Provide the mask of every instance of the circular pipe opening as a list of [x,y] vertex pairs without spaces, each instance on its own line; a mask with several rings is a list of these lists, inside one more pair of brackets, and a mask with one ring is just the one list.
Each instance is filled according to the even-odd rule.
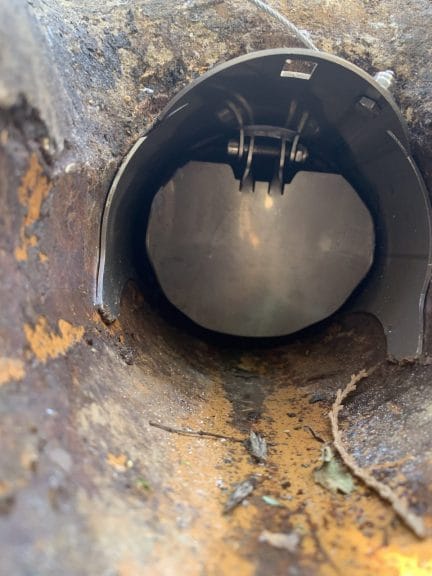
[[310,50],[269,50],[237,58],[203,75],[172,100],[148,135],[138,141],[119,170],[108,197],[101,231],[101,249],[96,300],[103,317],[110,322],[118,316],[122,289],[128,278],[140,278],[144,286],[153,280],[157,290],[185,316],[206,329],[237,336],[267,337],[286,335],[325,319],[347,302],[350,308],[372,313],[382,322],[391,353],[398,357],[420,353],[422,347],[424,298],[430,275],[431,214],[427,192],[410,154],[405,124],[390,94],[369,75],[342,59]]
[[[278,70],[244,70],[239,79],[231,75],[196,84],[189,89],[184,103],[166,115],[155,130],[170,135],[159,148],[160,155],[167,160],[159,188],[145,214],[136,242],[142,252],[144,226],[146,253],[163,294],[179,310],[199,326],[225,334],[247,337],[272,337],[290,334],[327,318],[343,305],[368,272],[373,260],[375,235],[372,216],[350,181],[355,181],[355,172],[344,169],[347,154],[334,128],[330,128],[322,112],[322,105],[306,86],[319,65],[308,61],[287,59]],[[266,88],[262,73],[270,74]]]

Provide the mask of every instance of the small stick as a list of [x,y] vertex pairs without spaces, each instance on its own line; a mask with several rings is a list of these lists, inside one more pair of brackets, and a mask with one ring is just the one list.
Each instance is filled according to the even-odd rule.
[[339,412],[343,409],[343,402],[350,393],[356,390],[358,383],[369,376],[378,367],[376,366],[369,371],[361,370],[357,375],[352,375],[350,381],[343,390],[339,389],[337,392],[336,398],[329,414],[333,437],[333,444],[345,464],[357,478],[361,479],[365,485],[374,490],[384,499],[390,503],[396,513],[413,532],[420,538],[426,538],[426,530],[422,518],[413,513],[408,507],[396,494],[390,487],[379,481],[368,471],[360,467],[352,456],[345,447],[342,439],[342,435],[338,425]]
[[233,442],[244,443],[245,439],[238,438],[200,430],[195,431],[191,430],[184,429],[180,429],[150,421],[149,424],[150,426],[158,428],[167,432],[178,434],[180,435],[193,436],[210,437],[210,438],[227,440]]
[[304,430],[309,431],[313,438],[322,443],[326,443],[326,441],[319,435],[314,431],[312,427],[308,425],[304,425],[303,428]]

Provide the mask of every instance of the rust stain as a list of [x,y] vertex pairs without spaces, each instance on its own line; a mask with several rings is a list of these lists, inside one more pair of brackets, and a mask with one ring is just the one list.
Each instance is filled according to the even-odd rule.
[[[265,465],[255,463],[241,443],[198,436],[183,436],[150,427],[140,416],[145,412],[129,413],[111,396],[83,408],[78,428],[87,438],[92,431],[100,439],[101,426],[116,436],[111,461],[114,473],[105,475],[111,483],[108,490],[103,478],[100,499],[84,497],[79,508],[86,517],[96,541],[109,543],[106,548],[109,559],[119,574],[164,576],[182,573],[192,576],[257,576],[286,574],[290,565],[300,574],[367,576],[429,576],[432,551],[429,541],[418,541],[396,518],[392,508],[359,483],[351,495],[333,494],[314,482],[314,469],[320,465],[322,444],[308,429],[327,442],[331,441],[328,413],[329,405],[324,402],[309,403],[312,392],[321,388],[320,379],[302,387],[285,375],[288,371],[294,375],[311,365],[303,350],[265,360],[260,354],[243,354],[235,367],[235,381],[242,390],[256,377],[260,384],[260,416],[249,424],[269,441],[269,455]],[[129,389],[138,392],[141,379],[150,383],[146,404],[153,420],[180,429],[202,430],[237,438],[248,434],[233,424],[233,410],[241,410],[237,402],[229,401],[225,391],[235,395],[225,379],[230,379],[231,362],[222,373],[217,362],[207,364],[201,373],[205,382],[188,400],[186,409],[166,394],[169,357],[166,372],[159,380],[143,361],[135,383],[130,380],[136,368],[126,367]],[[224,505],[233,486],[252,474],[257,475],[260,481],[254,492],[230,514],[223,515]],[[286,533],[294,531],[300,535],[300,543],[295,554],[258,541],[263,530]],[[127,490],[119,492],[116,484],[123,481],[133,484],[141,465],[151,478],[152,490],[138,497]],[[134,469],[117,474],[116,464],[124,467],[127,460],[124,453],[134,460]],[[134,431],[136,426],[140,430],[128,446],[121,442],[129,430]],[[270,506],[263,501],[264,494],[278,500],[280,507]],[[332,367],[324,362],[318,369],[328,372]],[[147,462],[147,442],[154,451]],[[247,378],[241,378],[238,372],[248,372]],[[105,460],[109,449],[103,443]],[[141,431],[146,444],[140,445]]]
[[43,173],[43,169],[38,159],[37,155],[33,153],[30,160],[28,169],[22,180],[21,184],[18,190],[18,198],[20,203],[27,211],[20,228],[20,243],[15,250],[15,256],[18,261],[26,261],[28,258],[28,253],[29,249],[37,246],[38,242],[37,236],[31,233],[31,229],[35,222],[39,219],[42,203],[48,194],[51,186],[47,178]]
[[[358,482],[356,492],[348,496],[331,493],[315,482],[313,473],[320,461],[322,444],[303,426],[308,425],[321,437],[330,443],[331,437],[326,408],[321,405],[309,403],[309,392],[288,382],[267,397],[262,418],[255,426],[274,446],[270,450],[266,466],[259,466],[253,463],[241,444],[168,434],[169,449],[168,456],[175,473],[169,484],[169,498],[159,500],[164,535],[155,546],[149,565],[156,576],[172,573],[175,565],[182,565],[191,576],[204,573],[211,576],[232,574],[247,576],[254,574],[260,553],[259,534],[264,529],[282,532],[298,531],[302,536],[296,563],[304,569],[325,576],[348,573],[352,576],[375,574],[382,576],[432,576],[432,550],[428,541],[420,541],[398,522],[392,509]],[[215,382],[204,403],[186,419],[178,419],[174,425],[215,432],[229,436],[240,434],[229,423],[231,406],[224,395],[222,384]],[[247,506],[240,506],[229,516],[222,515],[222,508],[232,484],[239,482],[252,473],[262,475],[260,484],[252,495]],[[178,509],[182,506],[193,510],[192,519],[185,522],[184,534],[196,547],[184,545],[172,555],[166,555],[170,537],[178,521]],[[283,505],[279,508],[265,507],[261,498],[264,494],[274,496]],[[254,367],[258,373],[265,373],[265,368],[254,358]],[[242,364],[252,365],[245,358]]]
[[415,549],[409,547],[404,550],[396,549],[396,547],[390,546],[379,552],[377,555],[387,567],[392,568],[398,576],[432,576],[432,561],[430,553],[422,553]]
[[127,468],[131,467],[132,463],[125,454],[116,455],[108,452],[107,459],[107,463],[111,466],[116,470],[120,472],[123,472],[127,470]]
[[28,343],[31,350],[37,359],[44,363],[50,358],[55,358],[64,354],[84,336],[84,328],[80,326],[74,326],[65,320],[61,319],[58,322],[58,334],[50,330],[46,318],[40,315],[34,327],[28,324],[24,324],[24,332]]
[[[318,460],[321,444],[303,429],[304,424],[311,426],[320,436],[327,440],[332,439],[326,411],[318,404],[309,405],[308,397],[300,387],[288,386],[276,391],[266,402],[266,410],[274,421],[272,437],[277,445],[270,457],[281,472],[287,475],[291,484],[288,491],[294,498],[286,504],[288,508],[304,507],[304,513],[298,515],[298,522],[308,527],[303,543],[303,553],[322,554],[324,563],[320,572],[324,576],[347,572],[353,576],[362,576],[366,574],[379,574],[383,576],[404,576],[418,574],[404,569],[395,564],[391,550],[408,548],[410,558],[420,558],[422,562],[432,562],[432,552],[429,542],[419,542],[414,535],[398,522],[394,522],[395,516],[392,508],[366,489],[361,483],[357,483],[357,490],[349,496],[333,495],[314,482],[313,470]],[[288,406],[295,406],[297,415],[294,419],[287,416]]]
[[[250,576],[255,573],[254,563],[246,557],[238,542],[238,533],[247,534],[254,531],[257,510],[250,500],[245,507],[241,505],[229,515],[223,515],[223,508],[232,486],[252,474],[260,474],[264,471],[261,466],[254,465],[242,445],[218,440],[171,435],[161,432],[169,443],[168,458],[176,472],[169,483],[170,498],[159,501],[159,510],[164,526],[164,535],[156,545],[149,563],[153,575],[173,574],[176,566],[182,566],[182,572],[191,576],[214,576],[233,574],[237,576]],[[235,436],[239,435],[237,430],[228,423],[232,406],[225,396],[221,382],[216,381],[200,408],[186,420],[178,419],[175,425]],[[178,509],[184,503],[191,513],[185,512],[185,517],[180,519],[186,526],[187,542],[172,555],[166,555],[170,531],[174,530],[179,519]]]
[[21,380],[25,376],[25,372],[24,363],[20,359],[14,358],[0,357],[0,386],[7,383],[11,381],[16,381]]
[[41,263],[46,263],[49,259],[47,255],[45,253],[39,252],[38,256]]

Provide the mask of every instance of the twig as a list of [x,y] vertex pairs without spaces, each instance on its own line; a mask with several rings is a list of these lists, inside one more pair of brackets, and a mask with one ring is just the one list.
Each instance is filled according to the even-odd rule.
[[339,413],[343,408],[343,402],[350,393],[356,390],[358,383],[370,375],[377,368],[375,367],[369,371],[363,370],[356,375],[352,375],[350,381],[343,390],[339,389],[337,392],[336,398],[329,414],[333,437],[333,444],[345,464],[357,478],[361,479],[368,487],[376,491],[380,496],[391,504],[395,512],[416,535],[420,538],[426,538],[426,529],[422,519],[414,513],[410,511],[408,507],[395,493],[390,487],[379,481],[368,471],[358,466],[352,455],[348,452],[343,443],[342,436],[338,424]]
[[150,421],[149,425],[163,430],[167,432],[178,434],[180,435],[193,436],[210,437],[210,438],[227,440],[233,442],[244,443],[245,439],[238,438],[200,430],[195,431],[191,430],[184,429],[180,429]]
[[303,428],[303,429],[309,431],[313,438],[322,443],[326,443],[326,440],[325,440],[319,435],[314,431],[312,427],[308,425],[304,425]]

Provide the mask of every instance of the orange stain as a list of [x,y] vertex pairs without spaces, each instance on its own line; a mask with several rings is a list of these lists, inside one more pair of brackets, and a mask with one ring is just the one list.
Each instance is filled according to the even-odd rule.
[[431,553],[415,549],[411,550],[399,550],[394,547],[389,547],[377,553],[377,556],[382,562],[386,566],[390,569],[393,569],[398,576],[432,576],[432,562]]
[[[326,441],[331,442],[331,432],[326,408],[318,403],[310,404],[304,389],[286,382],[266,398],[262,418],[255,428],[272,444],[265,467],[254,464],[242,444],[171,434],[164,438],[169,444],[167,455],[174,472],[167,487],[169,496],[158,500],[162,528],[160,538],[149,561],[151,573],[157,575],[174,574],[177,566],[182,566],[183,572],[192,576],[204,573],[209,576],[224,575],[249,576],[255,573],[257,557],[260,553],[259,535],[263,529],[288,533],[293,530],[301,535],[297,563],[320,576],[331,576],[345,573],[351,576],[368,576],[376,573],[382,576],[431,576],[432,550],[429,542],[419,540],[399,522],[394,522],[395,515],[391,507],[357,481],[355,491],[349,495],[333,494],[315,482],[314,471],[320,464],[322,444],[304,426],[309,426]],[[181,428],[200,429],[229,436],[238,436],[239,432],[229,423],[232,408],[224,393],[222,384],[216,378],[205,400],[189,417],[168,423]],[[261,474],[261,481],[245,506],[241,505],[229,515],[222,514],[223,507],[232,486],[251,474]],[[193,511],[185,521],[181,546],[172,554],[167,554],[169,536],[176,527],[179,508]],[[239,364],[264,375],[267,369],[258,359],[244,357]],[[263,504],[262,495],[272,495],[282,506],[274,509]],[[219,486],[223,484],[228,490],[222,492]]]
[[[326,411],[318,404],[310,404],[302,389],[294,386],[286,386],[279,389],[266,400],[266,411],[273,421],[273,430],[269,432],[277,447],[270,453],[270,459],[278,468],[280,474],[285,474],[290,480],[289,492],[294,498],[285,505],[294,512],[300,505],[304,511],[291,516],[289,521],[296,523],[305,533],[302,545],[303,554],[312,558],[321,553],[323,562],[320,572],[321,576],[332,576],[338,573],[348,573],[352,576],[375,574],[382,576],[432,575],[432,572],[402,571],[395,561],[390,546],[386,542],[398,542],[397,550],[408,545],[414,558],[418,555],[428,562],[432,562],[432,550],[429,542],[419,540],[400,523],[394,524],[395,514],[390,506],[365,488],[360,481],[356,482],[356,489],[351,495],[333,494],[315,482],[313,472],[319,464],[321,445],[303,426],[308,425],[322,438],[331,442],[331,434]],[[297,416],[293,418],[287,416],[288,406],[295,406]]]
[[29,347],[37,359],[44,363],[51,358],[55,358],[66,353],[73,345],[80,341],[84,334],[84,328],[79,326],[74,326],[61,318],[58,322],[58,327],[59,335],[49,329],[47,319],[40,315],[34,327],[28,324],[24,324],[24,331]]
[[29,249],[38,245],[38,238],[33,234],[31,234],[31,229],[35,222],[39,219],[41,208],[43,201],[47,196],[51,186],[47,178],[43,173],[43,169],[39,162],[37,155],[33,153],[30,160],[28,169],[22,180],[21,184],[18,190],[18,198],[20,203],[27,211],[20,228],[20,243],[15,250],[15,256],[18,261],[24,261],[28,259],[28,255]]
[[108,453],[107,458],[107,463],[111,466],[118,471],[122,472],[126,471],[126,470],[128,466],[128,460],[127,456],[122,454],[118,455],[112,454],[113,453]]
[[15,381],[20,380],[25,376],[25,372],[24,363],[19,359],[14,358],[0,357],[0,386],[7,383],[11,381]]
[[[223,515],[223,508],[232,486],[254,473],[262,473],[262,467],[253,464],[242,445],[209,438],[195,438],[171,434],[167,438],[165,432],[160,432],[169,443],[168,457],[175,471],[169,485],[170,497],[160,501],[160,515],[164,534],[156,545],[149,563],[152,575],[161,575],[182,573],[191,576],[217,576],[221,575],[252,576],[255,572],[254,564],[243,553],[238,543],[238,535],[253,531],[257,511],[250,501],[246,506],[240,505],[228,515]],[[225,397],[221,384],[216,383],[201,408],[185,421],[178,420],[175,425],[225,434],[229,436],[239,436],[238,431],[227,422],[230,416],[231,404]],[[171,554],[167,554],[169,533],[174,529],[179,519],[178,508],[184,507],[192,513],[179,521],[184,523],[184,546],[179,547]],[[232,466],[226,463],[227,458],[233,461]],[[182,571],[176,571],[180,565]],[[227,491],[221,490],[222,485]]]

